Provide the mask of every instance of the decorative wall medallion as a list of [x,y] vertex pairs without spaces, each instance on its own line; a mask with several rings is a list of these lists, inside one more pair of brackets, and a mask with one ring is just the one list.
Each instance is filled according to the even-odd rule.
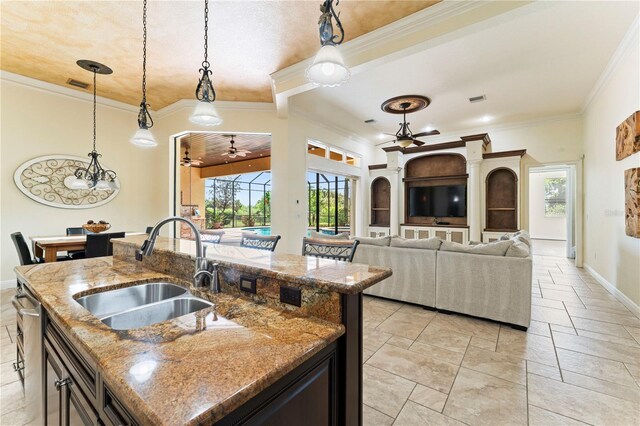
[[625,176],[625,234],[636,238],[640,238],[640,168],[633,168],[625,171],[624,178]]
[[110,190],[93,190],[89,189],[77,190],[69,189],[64,183],[65,179],[73,178],[75,170],[79,167],[87,167],[90,159],[66,155],[50,155],[32,159],[19,166],[14,175],[14,180],[18,188],[28,197],[40,203],[57,208],[80,209],[96,207],[110,202],[118,193],[120,189]]
[[619,161],[635,153],[640,151],[640,111],[637,111],[628,118],[616,128],[616,160]]

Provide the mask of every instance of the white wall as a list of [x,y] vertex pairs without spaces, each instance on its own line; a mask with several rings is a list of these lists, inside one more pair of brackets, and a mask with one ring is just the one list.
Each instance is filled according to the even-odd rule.
[[554,172],[534,172],[530,173],[529,186],[529,231],[532,238],[548,239],[555,240],[566,240],[566,217],[551,217],[545,216],[545,195],[544,182],[546,178],[553,178],[566,177],[566,172],[562,171],[556,171]]
[[615,161],[615,130],[618,125],[634,112],[640,109],[640,60],[638,48],[640,43],[636,18],[636,25],[617,53],[619,60],[612,70],[586,110],[584,122],[585,180],[585,264],[624,294],[636,304],[640,304],[640,239],[625,236],[624,211],[624,170],[640,166],[640,152],[620,161]]
[[18,166],[30,159],[40,156],[54,154],[65,154],[84,157],[92,149],[92,109],[91,98],[83,99],[34,88],[5,79],[4,74],[0,84],[1,96],[2,126],[0,133],[0,194],[1,202],[0,238],[1,280],[8,280],[14,277],[13,269],[18,263],[17,255],[10,238],[10,233],[20,231],[26,236],[64,234],[66,227],[81,225],[90,219],[111,222],[113,231],[141,231],[165,214],[164,206],[157,194],[163,191],[162,183],[153,177],[159,172],[156,166],[161,157],[160,152],[137,148],[128,142],[137,126],[135,107],[97,105],[97,137],[98,151],[103,155],[101,161],[117,172],[121,185],[121,192],[110,203],[96,208],[75,210],[56,208],[37,203],[20,192],[14,183],[13,176]]

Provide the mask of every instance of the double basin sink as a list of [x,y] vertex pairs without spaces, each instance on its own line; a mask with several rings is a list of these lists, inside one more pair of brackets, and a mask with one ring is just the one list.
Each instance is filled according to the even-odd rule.
[[78,298],[77,302],[108,326],[116,330],[127,330],[139,328],[175,318],[209,308],[215,308],[214,304],[203,299],[198,298],[190,294],[187,289],[171,283],[163,282],[153,282],[92,294]]

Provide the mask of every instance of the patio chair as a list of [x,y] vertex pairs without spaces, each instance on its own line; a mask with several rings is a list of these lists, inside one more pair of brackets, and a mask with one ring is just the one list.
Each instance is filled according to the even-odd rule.
[[202,241],[208,243],[216,244],[220,244],[222,237],[225,233],[223,230],[214,230],[206,229],[201,231],[201,233]]
[[347,240],[343,241],[337,240],[331,240],[313,239],[305,237],[303,241],[302,255],[343,261],[352,262],[356,250],[359,243],[359,240]]

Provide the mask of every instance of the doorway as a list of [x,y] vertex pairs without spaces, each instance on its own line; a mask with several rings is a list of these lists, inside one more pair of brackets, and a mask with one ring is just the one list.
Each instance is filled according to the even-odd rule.
[[335,235],[341,233],[353,234],[352,229],[353,219],[352,221],[353,180],[347,177],[334,174],[315,172],[308,171],[307,175],[308,193],[308,225],[309,229],[328,234]]
[[528,215],[529,231],[533,244],[533,254],[547,256],[575,258],[575,230],[574,217],[575,171],[572,165],[555,165],[549,166],[533,167],[529,169],[529,180]]

